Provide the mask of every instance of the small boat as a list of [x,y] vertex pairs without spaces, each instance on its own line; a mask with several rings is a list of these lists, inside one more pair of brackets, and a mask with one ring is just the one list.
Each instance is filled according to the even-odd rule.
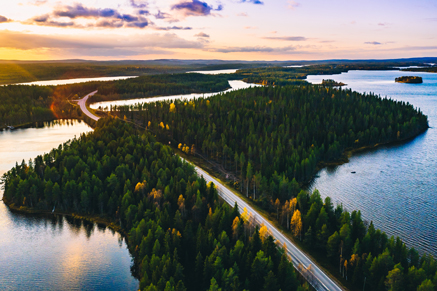
[[350,173],[355,174],[356,174],[356,171],[353,171]]

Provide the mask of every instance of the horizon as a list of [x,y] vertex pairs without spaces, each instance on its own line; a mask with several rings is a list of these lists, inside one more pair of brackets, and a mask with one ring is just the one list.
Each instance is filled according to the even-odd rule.
[[79,59],[100,61],[117,60],[154,60],[159,59],[249,61],[280,61],[361,60],[374,60],[397,59],[437,56],[437,40],[433,33],[437,28],[437,3],[427,0],[419,0],[413,3],[405,0],[380,3],[375,0],[353,2],[338,0],[329,2],[318,0],[297,1],[287,0],[274,1],[248,0],[163,0],[159,1],[122,0],[65,1],[47,0],[25,0],[5,6],[0,14],[0,60],[46,61]]
[[147,59],[108,59],[104,60],[92,59],[82,59],[78,58],[70,59],[56,59],[38,60],[32,59],[26,60],[10,59],[0,59],[0,62],[118,62],[141,61],[147,62],[160,61],[174,61],[209,62],[207,61],[225,62],[230,64],[235,63],[243,62],[250,63],[285,63],[289,62],[295,63],[300,62],[304,63],[306,62],[310,63],[327,62],[371,62],[373,61],[378,62],[389,61],[398,62],[402,61],[409,62],[421,62],[430,60],[433,61],[437,61],[437,57],[406,57],[404,58],[372,58],[366,59],[362,58],[358,59],[306,59],[298,60],[300,59],[292,60],[248,60],[236,59],[232,60],[214,59],[183,59],[175,58]]

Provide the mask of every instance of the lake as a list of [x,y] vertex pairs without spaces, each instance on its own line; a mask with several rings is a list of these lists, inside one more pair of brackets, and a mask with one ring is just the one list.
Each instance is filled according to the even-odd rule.
[[107,77],[85,78],[79,78],[71,79],[59,80],[37,81],[24,83],[12,84],[15,85],[29,85],[48,86],[52,86],[63,85],[81,83],[87,82],[108,81],[123,80],[132,78],[136,78],[138,76],[117,76],[115,77]]
[[238,69],[226,69],[222,70],[218,70],[200,71],[190,71],[186,73],[193,73],[206,74],[210,75],[227,74],[231,74],[236,73]]
[[216,95],[236,90],[248,88],[252,87],[261,86],[257,84],[251,84],[241,81],[229,81],[230,89],[221,92],[209,93],[197,93],[181,95],[161,96],[146,98],[130,99],[126,100],[106,101],[90,104],[90,108],[95,109],[99,109],[108,110],[112,106],[119,106],[134,105],[140,103],[148,103],[160,101],[174,100],[178,99],[185,100],[191,100],[195,98],[207,98]]
[[[359,92],[372,92],[396,100],[408,102],[422,111],[428,116],[430,127],[428,131],[414,139],[405,143],[382,147],[353,155],[348,163],[340,166],[322,169],[310,186],[310,190],[318,189],[323,197],[330,196],[334,202],[341,203],[350,211],[355,210],[361,210],[364,219],[374,222],[375,226],[385,231],[388,235],[400,236],[409,247],[414,247],[422,253],[429,253],[437,257],[437,132],[437,74],[412,72],[388,71],[352,71],[336,75],[308,76],[307,80],[312,83],[321,83],[322,79],[330,79],[347,84],[346,88],[350,88]],[[394,78],[408,75],[419,76],[423,78],[423,84],[409,84],[395,83]]]
[[43,123],[41,128],[31,128],[0,131],[0,177],[14,166],[16,162],[20,163],[24,159],[26,164],[30,158],[34,159],[38,155],[49,152],[53,148],[66,141],[75,137],[75,136],[79,137],[81,133],[92,131],[92,130],[86,123],[75,120],[55,120],[57,121]]
[[[133,277],[130,272],[131,258],[125,242],[119,234],[111,231],[105,227],[70,219],[60,216],[25,215],[12,212],[0,201],[0,290],[137,290],[139,285],[138,280]],[[24,159],[26,162],[30,159],[47,152],[70,139],[77,137],[82,133],[92,131],[90,127],[84,123],[76,120],[58,120],[58,121],[46,123],[40,128],[17,129],[12,131],[0,131],[0,176]],[[4,194],[0,190],[0,198]]]

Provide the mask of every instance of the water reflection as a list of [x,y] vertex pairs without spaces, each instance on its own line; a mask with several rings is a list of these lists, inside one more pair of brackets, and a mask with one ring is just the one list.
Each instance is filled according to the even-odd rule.
[[[57,215],[28,215],[17,213],[13,213],[0,201],[0,290],[137,290],[139,285],[137,280],[133,277],[130,270],[131,260],[126,244],[121,236],[113,231],[106,231],[106,227],[74,218]],[[11,169],[16,163],[25,160],[33,159],[37,156],[48,152],[53,148],[81,134],[92,130],[89,126],[82,122],[75,120],[59,120],[53,122],[37,123],[32,128],[0,131],[0,175]],[[4,194],[0,191],[0,197]]]
[[136,290],[139,282],[130,274],[131,260],[124,238],[116,232],[107,232],[105,226],[67,216],[57,215],[30,215],[11,212],[2,202],[0,208],[0,248],[2,252],[0,259],[0,290],[22,290],[26,289],[37,290]]

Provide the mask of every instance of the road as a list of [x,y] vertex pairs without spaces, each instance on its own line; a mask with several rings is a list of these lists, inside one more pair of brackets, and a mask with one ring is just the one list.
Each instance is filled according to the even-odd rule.
[[90,112],[89,111],[87,107],[86,108],[86,103],[89,97],[91,97],[97,93],[98,92],[97,90],[87,95],[81,99],[79,100],[74,100],[72,101],[77,101],[83,113],[85,114],[92,119],[96,121],[97,121],[101,118],[94,115]]
[[[250,206],[235,194],[203,170],[196,166],[195,165],[196,172],[208,182],[213,182],[216,186],[219,194],[226,202],[232,206],[237,202],[241,214],[246,207],[248,213],[252,213],[252,215],[258,224],[263,224],[268,228],[270,233],[281,245],[286,244],[288,252],[292,260],[293,265],[297,268],[300,263],[307,270],[304,275],[312,286],[317,290],[344,290],[333,281],[299,249],[276,228],[267,220],[259,214]],[[310,266],[311,271],[307,271],[309,266]]]
[[[299,249],[275,227],[270,222],[257,212],[243,200],[206,172],[195,165],[195,169],[199,176],[202,176],[208,182],[212,182],[216,185],[219,195],[229,204],[233,206],[237,203],[240,213],[247,209],[248,213],[252,213],[252,216],[259,225],[263,224],[267,227],[271,235],[279,242],[281,246],[285,243],[288,253],[292,260],[293,265],[299,270],[298,266],[301,265],[305,270],[303,275],[316,290],[328,290],[333,291],[344,290],[333,281],[309,258]],[[86,103],[87,99],[98,92],[94,91],[78,101],[81,109],[87,116],[97,121],[99,118],[87,110]]]

